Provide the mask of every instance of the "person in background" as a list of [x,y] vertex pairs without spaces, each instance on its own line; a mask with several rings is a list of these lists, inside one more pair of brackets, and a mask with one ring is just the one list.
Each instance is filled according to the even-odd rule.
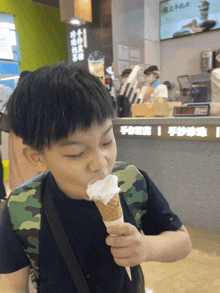
[[110,79],[108,78],[105,79],[105,84],[106,88],[110,94],[111,95],[114,111],[116,108],[116,102],[114,96],[115,96],[114,85],[113,87],[114,77],[114,65],[112,62],[112,65],[106,69],[107,73],[112,77]]
[[[12,191],[13,190],[18,186],[23,183],[38,175],[38,171],[32,166],[23,154],[24,147],[25,147],[23,143],[21,138],[17,136],[11,131],[9,133],[9,187]],[[32,72],[27,70],[22,72],[21,71],[20,77],[18,83],[19,84]],[[25,81],[22,86],[25,87]]]
[[171,101],[172,100],[171,93],[174,87],[174,85],[172,85],[170,81],[164,81],[163,84],[167,86],[168,93],[168,97],[167,101]]
[[122,72],[121,76],[122,80],[122,84],[123,86],[126,82],[128,78],[128,77],[132,71],[131,69],[126,69]]
[[155,65],[148,67],[144,72],[144,73],[146,76],[146,86],[144,86],[141,90],[145,92],[143,102],[147,102],[156,103],[159,97],[163,98],[166,101],[168,97],[168,93],[166,85],[162,85],[158,82],[159,76],[160,78],[160,73],[157,66]]
[[126,69],[122,72],[121,76],[122,80],[121,89],[120,87],[120,91],[121,95],[123,93],[125,89],[125,85],[128,78],[128,77],[132,71],[131,69]]

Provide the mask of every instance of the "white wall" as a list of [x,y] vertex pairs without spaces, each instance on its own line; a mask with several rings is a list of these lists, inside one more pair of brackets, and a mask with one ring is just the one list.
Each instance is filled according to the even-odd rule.
[[144,65],[144,69],[151,65],[156,65],[161,69],[160,54],[159,25],[159,6],[160,0],[140,0],[136,1],[130,0],[112,0],[112,10],[113,42],[113,49],[115,69],[115,74],[116,78],[120,73],[118,71],[118,54],[117,56],[118,45],[121,45],[133,48],[132,47],[140,50],[140,63]]
[[144,13],[145,11],[145,27],[144,31],[145,53],[145,60],[146,68],[151,65],[157,65],[161,70],[160,53],[160,49],[159,28],[159,5],[160,1],[158,0],[145,0]]
[[196,35],[186,36],[182,38],[168,40],[160,42],[161,56],[162,74],[162,78],[170,80],[176,82],[176,77],[180,75],[188,75],[201,74],[200,63],[200,56],[202,51],[209,48],[215,51],[220,48],[220,31],[212,31],[210,32],[204,33]]
[[[113,41],[113,54],[115,77],[121,74],[118,70],[118,61],[121,61],[118,58],[118,45],[126,46],[130,48],[134,48],[140,50],[140,64],[145,64],[144,45],[144,2],[141,0],[132,1],[134,0],[112,0],[112,19]],[[132,62],[129,61],[129,67]]]
[[159,4],[162,0],[145,0],[145,5],[144,9],[145,13],[145,27],[144,31],[145,53],[145,66],[157,64],[161,71],[161,81],[168,80],[176,83],[176,90],[179,86],[177,80],[177,76],[184,75],[192,75],[201,74],[200,63],[200,56],[202,51],[208,48],[210,48],[215,51],[220,48],[220,31],[213,31],[196,35],[186,36],[182,38],[160,41],[159,36]]
[[[215,51],[220,48],[220,31],[211,31],[209,32],[203,33],[195,35],[186,36],[181,38],[166,40],[160,42],[161,66],[162,76],[160,77],[164,80],[168,80],[172,81],[176,83],[176,89],[180,88],[177,81],[177,77],[183,75],[193,75],[202,74],[200,66],[201,58],[201,52],[206,49],[211,49]],[[158,1],[161,2],[161,0]]]
[[168,80],[177,83],[177,76],[189,74],[187,75],[201,74],[200,65],[200,55],[202,51],[208,48],[215,50],[220,49],[220,31],[214,31],[196,35],[186,36],[182,38],[168,40],[160,42],[159,35],[159,4],[162,0],[147,0],[143,1],[123,0],[112,0],[113,37],[113,49],[115,68],[115,75],[118,76],[118,72],[117,61],[118,63],[117,53],[118,45],[122,45],[139,49],[141,62],[146,68],[150,65],[156,64],[161,71],[161,81]]

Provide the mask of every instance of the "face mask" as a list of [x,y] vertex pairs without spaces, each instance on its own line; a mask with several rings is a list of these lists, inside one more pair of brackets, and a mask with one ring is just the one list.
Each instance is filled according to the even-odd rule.
[[125,84],[127,80],[127,78],[123,78],[122,81],[123,84]]
[[150,83],[153,79],[154,75],[153,77],[153,74],[149,75],[147,75],[145,79],[146,83]]

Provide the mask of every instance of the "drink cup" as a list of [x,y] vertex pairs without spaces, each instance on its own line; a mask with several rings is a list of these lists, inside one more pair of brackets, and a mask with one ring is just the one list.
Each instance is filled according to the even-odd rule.
[[209,7],[210,3],[206,1],[201,1],[199,7],[198,5],[200,13],[200,14],[199,18],[200,16],[200,20],[204,22],[204,21],[208,20]]
[[88,58],[88,67],[90,72],[100,78],[103,83],[104,83],[104,55],[99,51],[95,51],[91,53]]

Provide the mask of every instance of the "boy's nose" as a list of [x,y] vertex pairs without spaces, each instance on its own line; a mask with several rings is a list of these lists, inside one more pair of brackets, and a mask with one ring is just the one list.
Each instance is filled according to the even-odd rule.
[[98,172],[97,171],[104,174],[106,173],[106,168],[108,165],[106,157],[101,152],[97,152],[92,158],[89,164],[89,167],[90,171],[94,172]]

